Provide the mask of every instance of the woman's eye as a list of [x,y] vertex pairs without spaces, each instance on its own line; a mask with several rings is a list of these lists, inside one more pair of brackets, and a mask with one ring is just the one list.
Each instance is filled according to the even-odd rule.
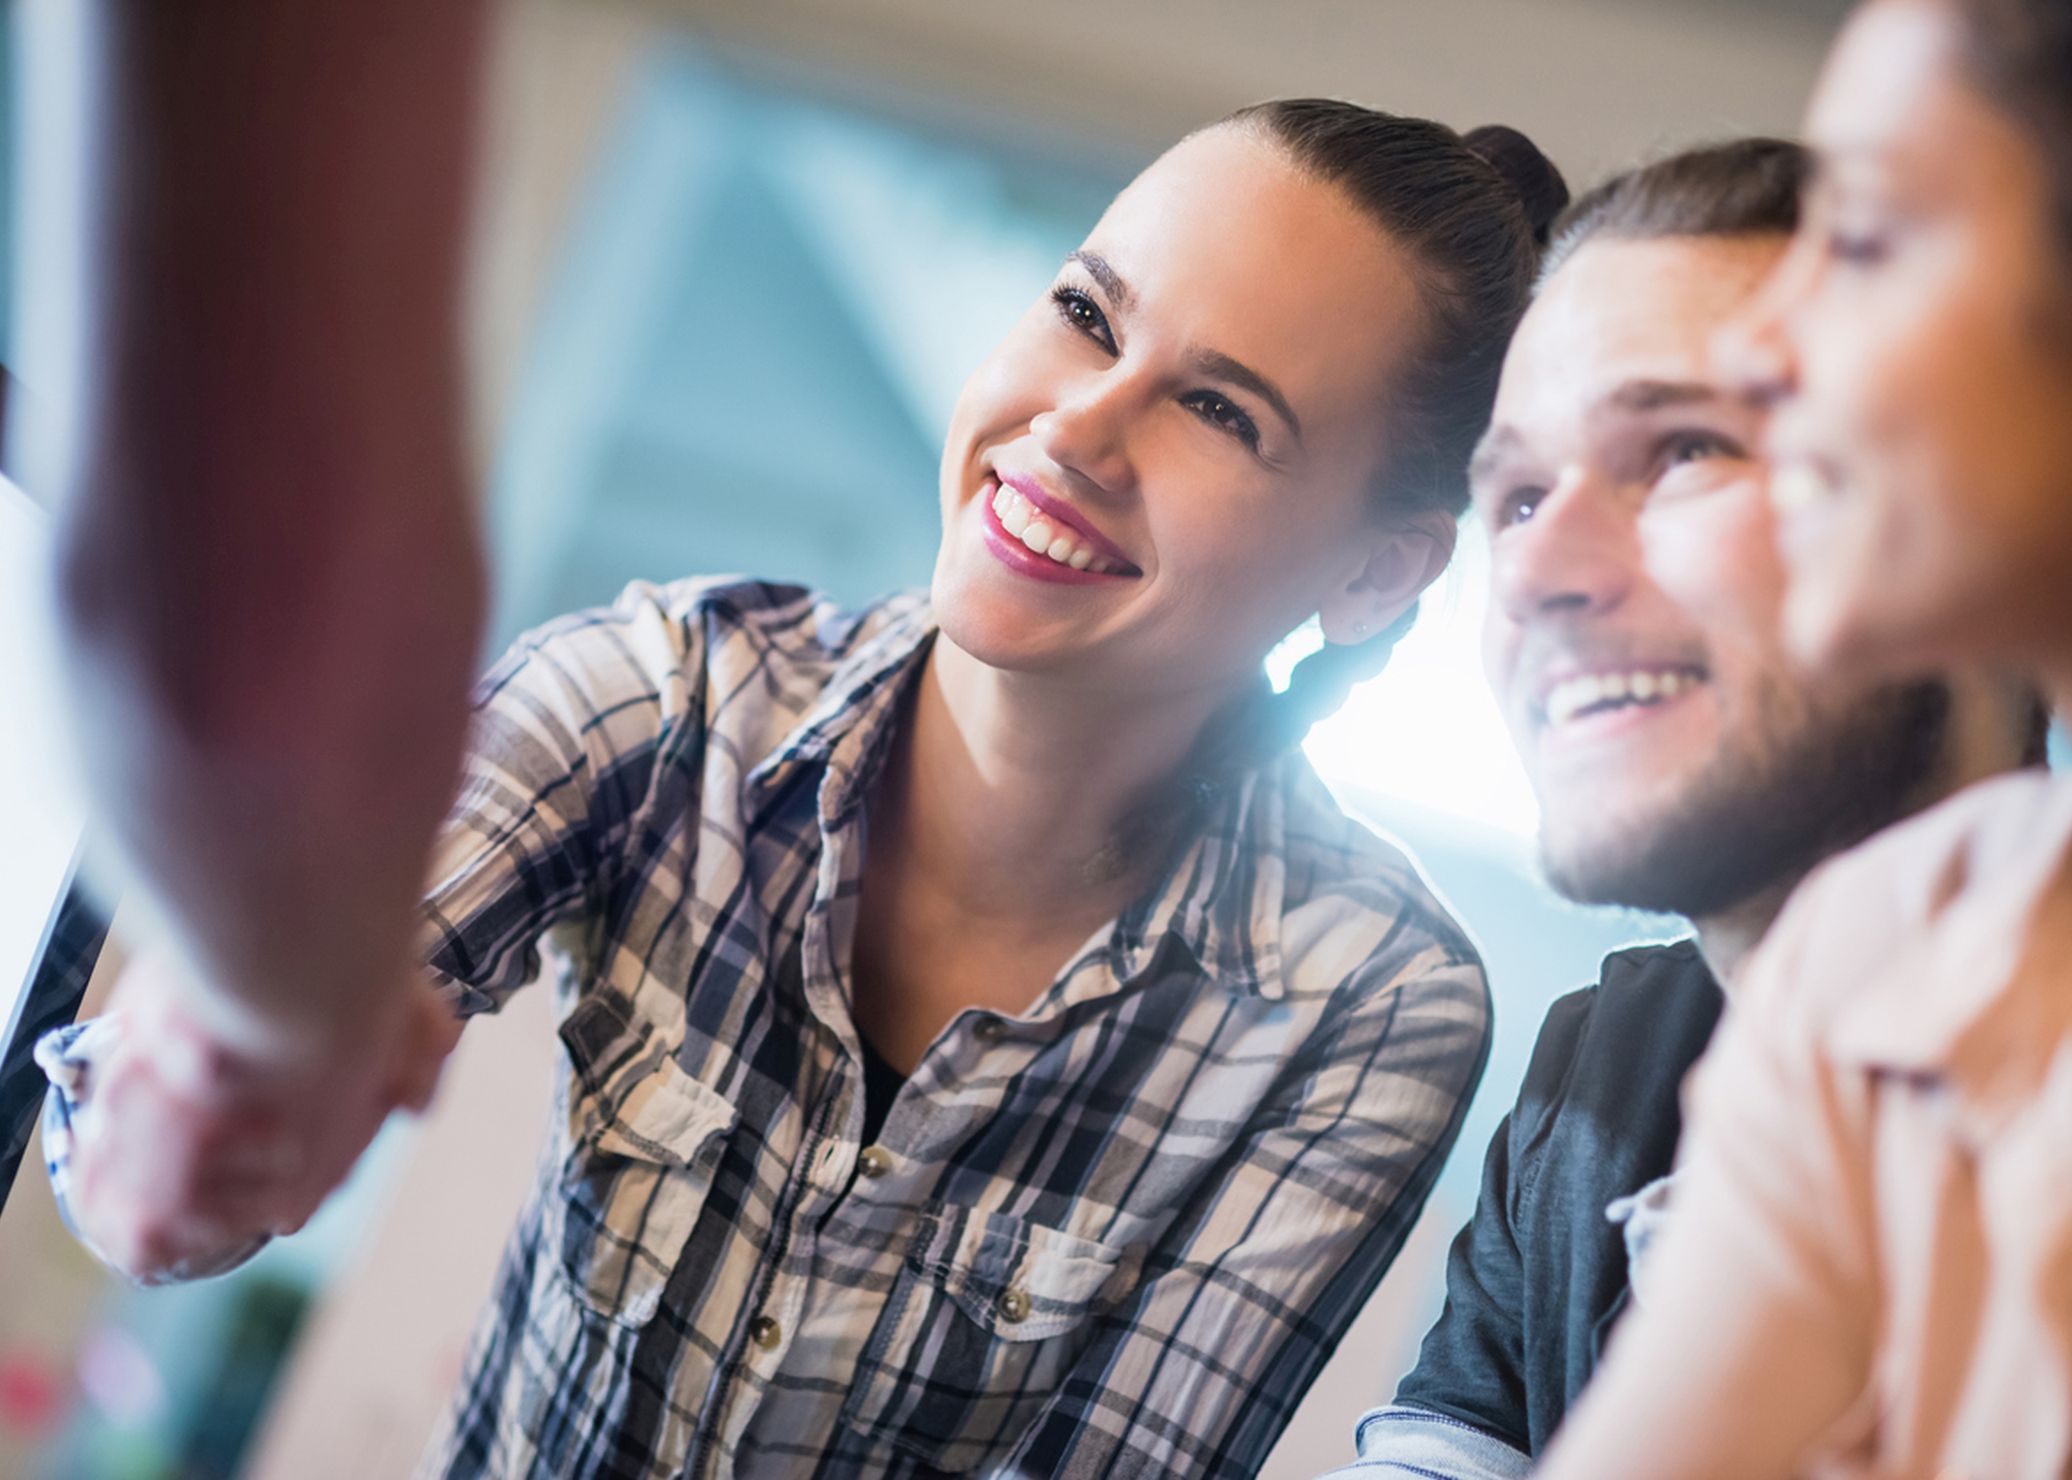
[[1104,313],[1088,294],[1076,288],[1061,286],[1054,289],[1051,295],[1053,303],[1060,317],[1068,326],[1094,340],[1111,354],[1117,351],[1111,328]]
[[1190,393],[1182,399],[1202,420],[1236,437],[1247,447],[1256,450],[1260,442],[1260,434],[1252,418],[1227,398],[1215,392],[1203,390]]

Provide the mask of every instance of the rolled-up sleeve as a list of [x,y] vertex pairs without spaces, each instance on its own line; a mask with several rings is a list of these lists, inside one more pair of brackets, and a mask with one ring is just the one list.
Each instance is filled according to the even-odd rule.
[[1531,1471],[1530,1455],[1459,1419],[1411,1404],[1397,1403],[1373,1410],[1361,1419],[1357,1432],[1358,1461],[1327,1474],[1319,1480],[1523,1480]]
[[113,1019],[105,1017],[54,1029],[36,1042],[34,1058],[50,1082],[41,1122],[41,1140],[46,1172],[62,1219],[74,1236],[98,1258],[103,1257],[77,1225],[71,1207],[77,1128],[89,1102],[95,1059],[112,1048],[113,1035],[120,1030]]

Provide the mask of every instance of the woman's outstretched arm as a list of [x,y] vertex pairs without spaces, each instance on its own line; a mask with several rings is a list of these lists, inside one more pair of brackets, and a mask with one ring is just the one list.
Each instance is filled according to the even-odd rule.
[[297,1228],[347,1175],[391,1109],[422,1106],[466,1015],[495,1009],[538,970],[541,938],[555,926],[606,910],[627,842],[643,818],[660,755],[694,765],[702,741],[704,617],[698,582],[669,588],[631,587],[614,607],[572,614],[528,635],[477,685],[459,795],[434,847],[429,891],[413,908],[418,966],[394,984],[403,1013],[392,1027],[355,1033],[354,1048],[287,1071],[225,1059],[188,1018],[167,961],[148,951],[127,970],[106,1015],[47,1036],[37,1051],[53,1082],[44,1124],[44,1153],[58,1203],[71,1227],[109,1266],[148,1284],[207,1276],[238,1264],[274,1234]]

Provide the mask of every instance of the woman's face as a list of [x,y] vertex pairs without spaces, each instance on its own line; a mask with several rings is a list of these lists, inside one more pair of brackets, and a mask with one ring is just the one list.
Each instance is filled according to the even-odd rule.
[[2055,230],[2041,153],[2010,117],[1994,108],[1965,69],[1960,20],[1934,0],[1875,0],[1855,14],[1832,54],[1812,105],[1808,130],[1820,160],[1800,234],[1753,313],[1728,334],[1727,353],[1749,388],[1769,401],[1781,544],[1791,573],[1785,629],[1795,652],[1818,669],[1902,673],[1962,659],[2062,665],[2072,624],[2072,305],[2066,248]]
[[1130,185],[964,389],[950,427],[940,479],[945,531],[934,580],[935,605],[947,639],[995,668],[1066,676],[1090,689],[1137,697],[1222,692],[1253,673],[1271,644],[1314,613],[1338,641],[1379,629],[1444,565],[1453,526],[1445,515],[1390,529],[1376,519],[1369,491],[1388,444],[1387,410],[1395,370],[1420,337],[1421,306],[1409,260],[1338,189],[1302,178],[1275,148],[1240,128],[1219,128],[1183,141]]

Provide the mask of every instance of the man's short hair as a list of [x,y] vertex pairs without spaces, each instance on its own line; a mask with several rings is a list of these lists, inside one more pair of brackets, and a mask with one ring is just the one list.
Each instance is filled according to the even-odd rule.
[[1811,172],[1812,156],[1804,146],[1785,139],[1755,136],[1695,147],[1613,175],[1578,198],[1554,225],[1541,267],[1542,284],[1585,242],[1600,236],[1631,240],[1677,237],[1790,236],[1798,226],[1801,196]]

